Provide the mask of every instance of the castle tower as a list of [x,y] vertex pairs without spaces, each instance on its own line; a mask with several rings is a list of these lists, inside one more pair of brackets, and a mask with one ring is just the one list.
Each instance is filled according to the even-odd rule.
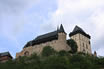
[[89,53],[87,54],[92,54],[91,50],[91,46],[90,39],[91,38],[90,35],[86,34],[80,27],[76,26],[74,29],[69,35],[71,39],[75,40],[78,46],[78,52]]
[[57,45],[58,49],[63,50],[65,50],[68,51],[72,49],[68,46],[66,39],[66,35],[67,35],[62,24],[61,25],[58,31],[58,47]]
[[58,37],[59,35],[58,39],[61,40],[66,41],[66,35],[67,35],[62,24],[61,23],[60,29],[58,31]]

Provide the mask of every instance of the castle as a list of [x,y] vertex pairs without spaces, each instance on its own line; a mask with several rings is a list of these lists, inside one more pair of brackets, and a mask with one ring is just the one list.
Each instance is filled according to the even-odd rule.
[[[61,24],[60,28],[55,31],[42,35],[41,35],[37,37],[33,40],[29,41],[24,47],[22,51],[18,53],[16,53],[16,58],[20,57],[21,56],[29,56],[34,53],[41,54],[42,51],[45,46],[50,46],[56,50],[57,51],[66,50],[64,51],[69,51],[72,49],[70,48],[72,47],[68,46],[66,37],[67,35],[67,34],[64,29],[63,25]],[[85,52],[83,53],[93,54],[91,53],[91,49],[90,38],[91,38],[90,35],[86,34],[80,27],[76,26],[73,31],[69,34],[70,38],[76,41],[78,48],[78,52]]]

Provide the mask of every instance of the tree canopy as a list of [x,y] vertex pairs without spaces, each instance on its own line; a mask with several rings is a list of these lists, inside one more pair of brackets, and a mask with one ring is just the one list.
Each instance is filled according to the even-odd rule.
[[49,56],[55,54],[55,50],[50,46],[46,46],[43,48],[42,55],[43,56]]
[[68,41],[67,39],[67,43],[71,48],[72,50],[71,51],[72,53],[76,53],[77,52],[77,48],[78,48],[77,44],[73,39],[69,39]]
[[[68,54],[64,55],[59,55],[59,53],[56,54],[52,56],[49,56],[44,58],[43,56],[37,56],[36,54],[29,57],[22,57],[18,59],[10,60],[5,63],[0,63],[0,69],[99,69],[104,68],[104,57],[96,57],[87,55],[75,54],[71,56],[67,55]],[[60,51],[62,52],[66,53],[64,51]]]
[[37,55],[35,52],[33,55],[26,57],[28,56],[24,56],[17,59],[11,60],[8,61],[4,63],[0,63],[0,69],[99,69],[104,68],[104,57],[97,57],[86,54],[85,55],[77,53],[70,55],[70,53],[66,51],[62,50],[62,51],[57,52],[52,48],[48,46],[47,46],[43,49],[42,54],[44,55],[40,56],[42,55]]

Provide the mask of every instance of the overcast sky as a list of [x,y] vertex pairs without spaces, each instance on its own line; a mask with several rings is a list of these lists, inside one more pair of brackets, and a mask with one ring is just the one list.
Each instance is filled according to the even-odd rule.
[[[4,52],[9,51],[12,55],[14,58],[16,54],[16,52],[20,52],[26,43],[31,40],[36,38],[36,36],[49,32],[56,30],[58,25],[63,24],[64,28],[68,35],[72,30],[73,30],[76,25],[80,26],[85,32],[91,35],[91,40],[92,52],[96,50],[99,56],[104,56],[104,0],[0,0],[0,52]],[[68,36],[67,38],[69,38]]]

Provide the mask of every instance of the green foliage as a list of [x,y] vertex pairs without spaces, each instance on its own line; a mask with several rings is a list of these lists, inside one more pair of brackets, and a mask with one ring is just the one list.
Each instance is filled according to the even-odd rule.
[[[92,61],[88,59],[88,56],[79,55],[77,54],[78,55],[73,55],[70,60],[70,61],[72,64],[72,68],[87,69],[98,69],[98,67],[93,65],[96,65],[92,62],[90,62]],[[74,66],[74,67],[73,68],[73,66]]]
[[97,63],[102,67],[104,68],[104,57],[101,57],[97,59]]
[[59,56],[62,56],[69,55],[67,51],[63,50],[62,50],[58,52]]
[[68,60],[64,57],[54,56],[49,57],[48,60],[47,58],[43,64],[43,69],[68,69]]
[[70,53],[76,53],[77,52],[77,48],[78,48],[77,44],[73,39],[69,39],[68,41],[67,39],[67,44],[71,47],[72,51],[71,49]]
[[99,69],[104,68],[104,57],[98,57],[90,56],[86,54],[85,55],[81,54],[77,54],[77,53],[73,55],[69,56],[68,52],[67,52],[63,50],[57,53],[54,53],[56,54],[51,56],[45,57],[41,56],[37,56],[35,53],[29,57],[23,57],[16,59],[7,61],[6,63],[0,63],[0,69]]
[[47,47],[44,47],[42,52],[42,56],[47,56],[54,55],[56,51],[50,46],[45,46]]

